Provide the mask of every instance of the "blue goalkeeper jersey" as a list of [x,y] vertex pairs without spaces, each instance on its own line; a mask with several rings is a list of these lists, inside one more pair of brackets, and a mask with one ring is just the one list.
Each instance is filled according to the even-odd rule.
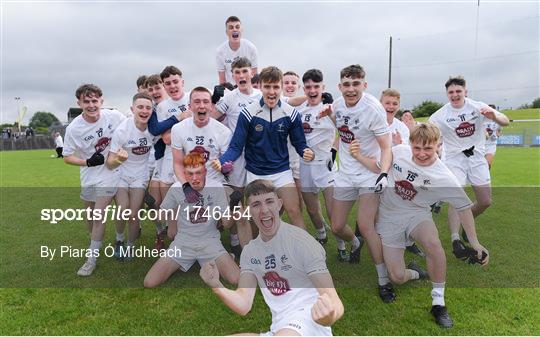
[[287,141],[290,136],[291,143],[302,158],[303,151],[308,148],[303,130],[300,113],[288,104],[281,101],[272,109],[265,105],[262,97],[259,102],[255,102],[242,109],[232,138],[227,151],[219,158],[222,164],[229,161],[235,161],[241,154],[244,149],[246,169],[256,175],[268,175],[283,172],[290,168]]

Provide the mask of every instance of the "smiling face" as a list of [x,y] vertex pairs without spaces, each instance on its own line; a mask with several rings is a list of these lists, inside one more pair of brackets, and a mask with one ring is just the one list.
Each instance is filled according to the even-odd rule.
[[164,100],[168,97],[167,93],[162,83],[158,83],[158,84],[148,86],[147,89],[148,94],[152,97],[155,103],[158,104]]
[[272,192],[249,196],[248,203],[250,214],[252,218],[259,230],[259,232],[263,241],[267,241],[274,237],[278,230],[281,222],[279,211],[282,205],[282,201],[278,198],[276,193]]
[[465,102],[465,98],[467,94],[467,90],[464,86],[452,84],[446,89],[447,96],[450,103],[453,108],[458,109],[462,108],[464,106]]
[[322,100],[322,94],[325,88],[324,83],[320,82],[314,82],[314,81],[310,79],[305,82],[304,83],[304,92],[307,97],[307,101],[309,106],[315,106],[319,104]]
[[264,102],[270,109],[274,108],[277,104],[281,95],[282,91],[282,84],[279,80],[278,82],[261,82],[261,90]]
[[393,118],[400,108],[400,100],[398,97],[388,96],[383,96],[381,99],[381,103],[388,115],[389,114]]
[[433,164],[436,160],[438,158],[437,151],[439,145],[438,142],[428,142],[424,143],[419,141],[414,141],[416,142],[411,143],[411,147],[413,155],[413,160],[417,165],[422,166],[429,166]]
[[244,67],[240,68],[235,68],[232,70],[233,78],[238,87],[240,91],[245,93],[249,91],[252,87],[251,82],[252,75],[250,67]]
[[203,91],[193,91],[191,94],[189,107],[193,114],[194,124],[200,128],[206,126],[209,122],[210,118],[210,114],[212,107],[211,96],[209,92]]
[[184,94],[184,80],[179,76],[181,75],[171,75],[163,79],[163,82],[165,90],[170,97],[174,100],[178,100],[182,98]]
[[95,93],[90,92],[85,95],[81,95],[78,100],[77,103],[83,111],[83,117],[90,121],[97,121],[100,116],[100,112],[103,102],[103,98],[96,95]]
[[226,34],[230,43],[239,43],[242,35],[241,22],[239,21],[231,21],[226,24]]
[[300,88],[300,80],[297,76],[288,74],[290,75],[284,75],[283,78],[283,95],[287,97],[292,97],[296,96],[298,91]]
[[131,110],[133,113],[135,121],[145,124],[147,124],[152,112],[153,107],[153,103],[149,100],[144,98],[139,98],[134,101],[132,105]]
[[340,80],[338,87],[341,92],[347,106],[350,107],[356,105],[361,98],[363,93],[367,86],[367,82],[363,79],[359,78],[345,77]]

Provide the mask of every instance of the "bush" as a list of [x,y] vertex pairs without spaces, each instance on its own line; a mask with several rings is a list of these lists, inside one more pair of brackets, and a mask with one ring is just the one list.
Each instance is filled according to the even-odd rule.
[[540,108],[540,97],[539,97],[535,99],[532,103],[532,108]]
[[427,100],[413,108],[413,115],[415,118],[422,117],[428,117],[438,110],[443,106],[443,104]]

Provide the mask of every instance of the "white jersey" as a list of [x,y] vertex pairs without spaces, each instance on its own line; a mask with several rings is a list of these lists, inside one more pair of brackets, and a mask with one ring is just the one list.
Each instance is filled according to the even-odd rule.
[[216,226],[218,221],[218,213],[223,214],[228,207],[226,192],[222,184],[216,181],[207,178],[204,189],[199,192],[201,196],[196,203],[188,203],[183,192],[182,184],[179,182],[174,183],[168,191],[161,205],[161,209],[178,211],[177,216],[178,232],[175,237],[175,241],[179,240],[183,242],[205,238],[220,238],[220,233]]
[[[453,108],[450,103],[446,104],[432,115],[428,121],[438,126],[441,132],[443,142],[443,146],[447,157],[463,151],[472,147],[483,155],[485,142],[485,134],[483,124],[486,119],[480,112],[481,109],[489,106],[484,103],[465,98],[465,103],[463,107],[459,109]],[[496,114],[500,114],[498,111]]]
[[55,144],[56,148],[63,147],[63,139],[61,135],[58,135],[55,139]]
[[210,166],[211,161],[220,157],[227,149],[233,133],[224,125],[212,118],[209,119],[209,123],[205,126],[200,128],[195,125],[193,118],[188,118],[174,125],[171,132],[171,146],[181,151],[186,155],[193,152],[203,153],[206,160],[207,173],[207,177],[220,182],[224,182],[224,176]]
[[[176,101],[169,97],[168,99],[164,100],[156,106],[156,111],[158,122],[161,122],[169,118],[174,115],[178,116],[180,114],[188,110],[189,98],[190,92],[185,92],[182,98]],[[164,159],[172,159],[172,151],[170,145],[166,145],[164,155]]]
[[336,134],[336,128],[329,116],[326,116],[317,120],[317,117],[324,105],[321,103],[315,106],[308,106],[306,102],[296,108],[301,113],[302,123],[306,140],[308,147],[315,153],[315,158],[313,162],[304,162],[304,164],[309,165],[314,162],[327,161],[331,156],[331,150]]
[[486,141],[485,139],[485,145],[496,145],[499,137],[498,135],[500,131],[501,128],[499,124],[498,124],[494,121],[487,119],[486,120],[483,125],[485,132]]
[[316,274],[329,272],[326,265],[325,249],[306,231],[281,221],[277,232],[273,238],[267,242],[263,241],[260,235],[245,246],[242,252],[240,262],[241,273],[250,273],[256,276],[257,280],[265,301],[272,313],[272,331],[275,323],[280,321],[299,308],[315,304],[319,295],[309,276]]
[[380,213],[383,217],[390,213],[398,217],[407,211],[414,212],[420,211],[430,213],[430,205],[440,201],[444,201],[449,203],[454,206],[456,210],[460,211],[471,207],[472,203],[454,175],[438,157],[431,166],[420,166],[413,162],[412,155],[412,151],[409,145],[398,145],[392,148],[393,158],[393,162],[388,174],[389,183],[380,200],[381,209]]
[[[395,118],[394,117],[391,124],[389,124],[389,129],[392,134],[396,134],[396,130],[400,134],[402,142],[401,144],[409,145],[409,140],[410,132],[408,128],[404,123],[399,120]],[[392,142],[392,146],[400,145],[393,142]]]
[[216,53],[216,63],[218,72],[225,71],[225,81],[234,84],[234,80],[232,74],[232,63],[241,57],[246,57],[250,62],[252,68],[256,68],[258,63],[258,52],[256,46],[250,41],[245,39],[241,39],[239,48],[235,51],[230,48],[228,40],[224,42],[217,48]]
[[244,94],[237,88],[230,93],[222,98],[216,105],[216,109],[223,114],[227,116],[224,122],[223,122],[233,133],[236,128],[238,118],[242,109],[248,106],[248,105],[261,99],[262,95],[261,91],[257,89],[252,89],[252,93],[248,95]]
[[373,96],[364,92],[361,98],[354,107],[347,107],[343,97],[339,97],[333,104],[333,110],[336,117],[336,123],[340,137],[339,152],[340,172],[347,175],[363,175],[371,172],[350,155],[349,144],[355,139],[359,140],[361,154],[368,157],[380,159],[380,148],[375,136],[381,136],[389,133],[388,125],[386,119],[386,112],[380,102]]
[[114,137],[112,137],[110,152],[117,153],[122,148],[128,152],[128,159],[119,166],[122,176],[140,178],[148,177],[148,161],[151,151],[150,151],[157,139],[157,137],[151,135],[147,128],[143,132],[137,128],[133,117],[129,117],[120,124],[116,130]]
[[[66,130],[63,154],[65,156],[75,155],[82,159],[89,159],[94,153],[99,152],[106,158],[108,154],[112,135],[117,127],[125,118],[123,114],[116,110],[105,109],[101,109],[98,121],[94,123],[90,123],[84,120],[83,115],[77,116],[68,126]],[[104,182],[113,181],[115,171],[111,171],[104,165],[101,165],[92,167],[80,166],[80,173],[81,187],[89,186]]]

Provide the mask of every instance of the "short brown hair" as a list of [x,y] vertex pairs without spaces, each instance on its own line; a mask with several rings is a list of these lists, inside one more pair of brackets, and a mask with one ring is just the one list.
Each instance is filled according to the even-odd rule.
[[394,97],[400,100],[400,93],[398,90],[390,88],[388,88],[383,91],[381,95],[381,101],[382,99],[382,98],[387,96],[390,97]]
[[340,79],[347,78],[347,77],[354,78],[364,79],[365,77],[365,72],[362,66],[355,64],[356,65],[351,65],[342,69],[340,73]]
[[145,93],[136,93],[133,97],[132,101],[133,103],[138,99],[146,99],[150,101],[150,102],[154,102],[153,101],[152,97],[149,94]]
[[282,83],[283,77],[283,75],[280,69],[274,66],[270,66],[265,68],[259,73],[260,82],[273,83],[278,82]]
[[162,84],[163,82],[159,74],[153,74],[148,77],[146,81],[146,86],[153,86],[158,84]]
[[286,75],[292,76],[296,76],[294,77],[300,78],[298,74],[297,74],[293,71],[288,71],[284,73],[283,76],[288,76]]
[[98,97],[102,97],[103,94],[101,89],[97,86],[93,84],[83,84],[76,90],[75,95],[77,99],[80,99],[81,97],[85,97],[94,95]]
[[241,57],[231,63],[231,69],[233,70],[237,68],[247,68],[245,67],[251,68],[252,65],[249,59],[245,57]]
[[182,72],[176,67],[171,65],[164,68],[162,72],[161,71],[160,76],[162,80],[170,76],[176,75],[180,75],[178,76],[182,77]]
[[236,16],[229,16],[226,20],[225,25],[226,25],[230,22],[241,22],[241,20]]
[[411,144],[418,142],[420,142],[424,145],[426,144],[437,143],[437,145],[440,141],[441,135],[439,128],[435,125],[430,123],[423,123],[418,125],[411,131],[410,135],[409,140]]
[[245,188],[244,194],[247,202],[249,203],[249,197],[269,193],[275,193],[277,196],[276,189],[273,183],[269,180],[262,179],[258,179],[249,183]]
[[465,87],[466,86],[466,82],[464,78],[462,76],[459,76],[455,77],[451,77],[447,80],[445,84],[445,88],[448,89],[448,87],[452,85],[456,85]]
[[146,75],[142,75],[138,77],[136,81],[137,88],[141,87],[141,85],[144,89],[147,85],[146,83],[147,79],[147,77]]
[[212,94],[206,87],[205,87],[200,86],[196,87],[191,90],[189,98],[191,102],[191,98],[194,92],[204,92],[208,93],[211,98]]

